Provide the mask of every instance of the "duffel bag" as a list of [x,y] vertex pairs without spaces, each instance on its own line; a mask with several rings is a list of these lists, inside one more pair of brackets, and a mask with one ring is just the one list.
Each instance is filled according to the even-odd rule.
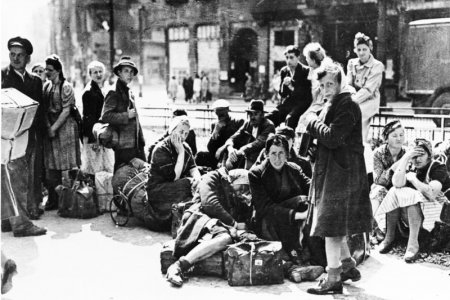
[[264,285],[279,284],[283,283],[283,279],[282,256],[281,252],[282,248],[281,242],[275,241],[252,241],[248,242],[242,242],[229,246],[225,253],[225,267],[229,286],[241,286]]

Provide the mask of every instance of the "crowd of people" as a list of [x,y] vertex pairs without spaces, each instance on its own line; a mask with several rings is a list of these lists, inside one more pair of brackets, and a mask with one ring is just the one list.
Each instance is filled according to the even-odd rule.
[[[419,230],[431,231],[444,203],[450,199],[450,184],[449,171],[443,162],[434,159],[433,147],[429,141],[420,138],[408,149],[405,144],[404,128],[398,120],[386,124],[383,133],[384,144],[377,148],[373,157],[366,157],[370,121],[379,108],[383,64],[372,56],[373,44],[368,36],[358,32],[354,40],[355,59],[349,61],[346,71],[328,56],[320,43],[310,43],[302,50],[308,65],[300,63],[301,50],[290,45],[285,50],[286,66],[281,69],[278,89],[281,101],[273,111],[265,112],[264,101],[252,99],[247,107],[247,120],[230,117],[230,102],[221,99],[214,102],[213,108],[218,120],[212,125],[206,151],[197,151],[196,138],[185,109],[175,110],[167,132],[145,151],[145,140],[130,84],[139,71],[130,57],[122,57],[112,70],[117,77],[116,83],[107,90],[103,89],[105,66],[97,60],[88,65],[90,80],[83,92],[82,131],[77,123],[74,92],[64,75],[61,61],[57,55],[48,56],[44,63],[33,66],[34,75],[25,70],[34,48],[27,39],[18,37],[9,40],[10,65],[2,70],[2,88],[13,87],[38,102],[39,106],[29,137],[26,156],[2,165],[2,232],[12,231],[15,236],[32,236],[46,234],[46,229],[37,227],[31,222],[42,215],[42,184],[49,191],[44,210],[58,209],[58,199],[55,188],[71,176],[70,171],[80,168],[95,179],[96,172],[107,171],[119,177],[124,167],[146,173],[146,193],[139,201],[145,212],[138,216],[144,226],[153,231],[169,231],[172,223],[172,206],[181,203],[192,203],[183,215],[175,240],[174,256],[178,260],[167,269],[167,281],[181,287],[186,272],[196,263],[213,255],[233,243],[259,238],[282,243],[284,276],[295,283],[315,280],[324,273],[317,286],[307,289],[308,294],[342,294],[344,281],[358,281],[361,277],[347,242],[350,236],[371,233],[380,244],[379,253],[387,253],[392,247],[398,222],[409,228],[409,238],[404,260],[411,263],[417,259],[419,251]],[[192,92],[186,93],[187,101],[207,91],[208,87],[201,81],[199,91],[195,79],[185,83]],[[3,174],[6,169],[11,178],[12,188],[18,207],[18,215],[13,210]],[[16,268],[2,253],[3,276],[9,280]],[[298,141],[309,136],[305,153],[298,153]],[[319,252],[326,253],[322,260],[316,258]],[[169,87],[173,99],[176,92]]]

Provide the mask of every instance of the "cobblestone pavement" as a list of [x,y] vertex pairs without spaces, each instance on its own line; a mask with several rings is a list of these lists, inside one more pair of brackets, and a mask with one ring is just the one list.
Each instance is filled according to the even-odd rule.
[[447,299],[450,294],[450,269],[428,264],[407,264],[393,255],[382,255],[374,253],[359,268],[362,274],[362,280],[356,283],[345,285],[344,295],[328,296],[313,296],[306,293],[306,289],[316,283],[309,282],[294,284],[286,280],[282,285],[251,287],[230,287],[224,279],[209,277],[193,277],[181,288],[172,288],[160,273],[159,253],[163,242],[170,240],[169,233],[156,233],[137,227],[131,226],[120,228],[114,227],[108,213],[90,220],[66,219],[58,217],[55,210],[44,215],[36,224],[48,228],[47,235],[38,237],[14,238],[11,233],[2,233],[2,248],[5,253],[16,261],[18,266],[18,275],[13,278],[14,288],[1,299],[20,300],[40,299],[51,300],[104,300],[177,299],[273,299],[277,298],[290,299]]

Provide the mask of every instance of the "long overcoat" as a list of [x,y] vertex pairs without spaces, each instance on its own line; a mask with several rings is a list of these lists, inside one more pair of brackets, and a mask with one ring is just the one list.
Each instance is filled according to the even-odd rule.
[[369,190],[363,154],[363,149],[361,129],[361,111],[357,103],[353,102],[349,93],[341,93],[333,98],[329,103],[325,105],[324,110],[317,120],[310,121],[307,129],[318,142],[318,147],[313,172],[310,197],[312,202],[312,224],[311,235],[315,236],[330,237],[342,236],[371,231],[372,212],[369,197]]

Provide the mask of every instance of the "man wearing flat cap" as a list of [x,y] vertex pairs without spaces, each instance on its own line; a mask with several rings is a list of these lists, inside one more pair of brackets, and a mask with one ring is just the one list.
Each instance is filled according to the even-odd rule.
[[235,134],[228,139],[226,143],[226,147],[228,156],[225,164],[228,169],[243,167],[248,170],[255,162],[262,148],[264,148],[268,135],[275,132],[274,124],[264,116],[264,102],[261,100],[251,100],[249,107],[246,111],[248,119]]
[[229,110],[230,103],[226,100],[220,99],[213,102],[213,108],[218,120],[211,125],[211,135],[207,145],[208,152],[198,152],[196,159],[197,165],[208,167],[212,169],[216,169],[218,164],[224,157],[226,147],[225,143],[244,123],[243,119],[234,118],[229,115],[230,109]]
[[[33,124],[30,128],[28,134],[28,142],[25,156],[10,162],[6,165],[1,166],[9,171],[10,179],[13,195],[8,192],[6,186],[3,181],[5,176],[2,176],[2,231],[4,232],[13,230],[14,236],[32,236],[45,234],[47,230],[34,225],[28,218],[37,219],[43,211],[38,209],[38,205],[42,200],[42,193],[41,188],[43,168],[43,145],[42,140],[44,129],[43,115],[41,105],[39,105]],[[39,77],[26,71],[26,66],[30,61],[30,56],[33,52],[33,47],[29,40],[19,37],[9,39],[7,46],[9,51],[10,65],[2,69],[1,74],[1,88],[14,88],[41,104],[42,104],[42,82]],[[19,215],[17,217],[11,208],[10,198],[15,197],[18,209]]]

